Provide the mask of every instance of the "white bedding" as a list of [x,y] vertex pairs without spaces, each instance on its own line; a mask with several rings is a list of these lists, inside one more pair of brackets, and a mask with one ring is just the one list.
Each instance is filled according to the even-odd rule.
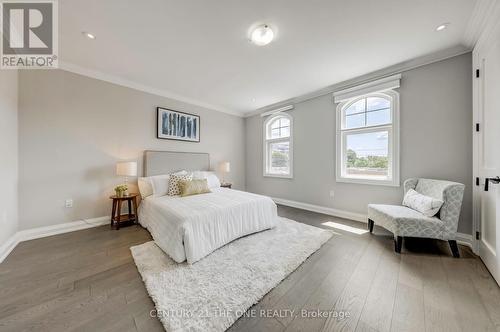
[[142,201],[139,211],[139,222],[150,231],[156,244],[172,258],[179,263],[186,260],[191,264],[201,259],[215,250],[236,239],[249,234],[272,228],[277,225],[277,208],[275,203],[268,197],[225,188],[215,188],[211,193],[182,197],[176,196],[148,197]]

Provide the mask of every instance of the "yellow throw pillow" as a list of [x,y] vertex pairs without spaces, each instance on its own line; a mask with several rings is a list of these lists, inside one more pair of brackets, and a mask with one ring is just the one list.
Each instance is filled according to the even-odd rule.
[[178,182],[180,191],[180,195],[183,197],[193,195],[206,193],[210,193],[211,192],[209,188],[208,187],[208,183],[207,179],[197,179],[193,180],[181,180]]

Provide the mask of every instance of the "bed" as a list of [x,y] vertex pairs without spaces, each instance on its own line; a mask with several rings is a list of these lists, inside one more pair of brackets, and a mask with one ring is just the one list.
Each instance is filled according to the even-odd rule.
[[[243,236],[273,228],[277,222],[277,206],[269,197],[226,188],[213,188],[211,193],[183,197],[175,196],[146,197],[142,202],[139,211],[139,220],[142,226],[148,229],[157,245],[178,263],[186,261],[191,264],[201,259],[217,249],[234,240]],[[210,169],[208,154],[153,151],[146,151],[144,158],[144,176],[151,176],[175,172],[181,170],[193,171]]]

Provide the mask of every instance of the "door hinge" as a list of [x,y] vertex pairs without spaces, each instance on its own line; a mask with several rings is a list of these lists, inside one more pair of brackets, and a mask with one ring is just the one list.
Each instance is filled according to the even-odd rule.
[[476,240],[480,240],[480,232],[478,231],[476,231]]
[[475,129],[476,127],[476,132],[479,132],[480,130],[480,124],[478,123],[476,123]]
[[476,186],[479,186],[480,184],[480,178],[478,177],[476,177]]
[[476,78],[479,78],[480,76],[480,70],[478,69],[476,69]]

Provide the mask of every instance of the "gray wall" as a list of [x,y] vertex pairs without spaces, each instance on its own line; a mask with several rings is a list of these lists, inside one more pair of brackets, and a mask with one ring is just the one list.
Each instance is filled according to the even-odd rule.
[[[19,229],[25,229],[102,216],[110,215],[111,203],[108,197],[115,186],[124,180],[115,175],[115,163],[119,160],[138,160],[141,175],[142,165],[142,152],[147,149],[198,152],[210,152],[212,166],[216,167],[219,161],[227,160],[231,162],[231,174],[227,177],[237,188],[245,188],[244,167],[244,119],[116,85],[59,70],[40,70],[36,71],[21,71],[19,78],[19,198],[23,205],[19,212]],[[195,143],[156,139],[156,105],[182,111],[201,115],[201,143]],[[74,208],[64,208],[64,201],[68,198],[74,199]]]
[[[466,187],[464,202],[459,228],[459,232],[470,234],[472,229],[472,60],[470,53],[407,71],[403,72],[400,90],[401,111],[401,180],[411,177],[424,177],[450,180],[464,183]],[[392,187],[339,183],[335,182],[335,105],[330,94],[296,104],[294,110],[290,112],[294,118],[294,179],[266,178],[262,177],[262,124],[264,119],[258,115],[246,119],[246,180],[247,190],[256,193],[353,212],[366,214],[367,203],[378,203],[397,204],[401,202],[403,193],[402,187],[396,188]],[[330,197],[330,189],[335,191],[334,199]]]
[[17,197],[18,187],[18,127],[17,123],[18,111],[18,73],[14,70],[2,70],[0,77],[0,154],[1,158],[0,163],[0,182],[2,185],[0,192],[0,247],[4,244],[6,240],[16,232],[18,227]]

